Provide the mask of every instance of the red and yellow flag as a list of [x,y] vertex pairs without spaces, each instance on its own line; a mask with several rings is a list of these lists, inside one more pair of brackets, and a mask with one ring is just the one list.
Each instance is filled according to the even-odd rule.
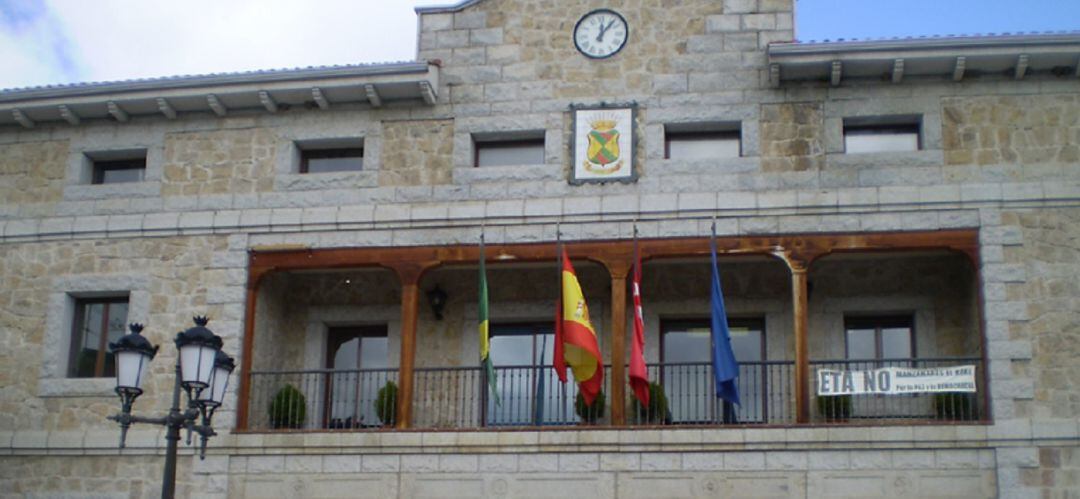
[[603,378],[602,357],[600,353],[595,330],[589,318],[588,308],[574,270],[564,248],[562,255],[562,296],[557,308],[556,339],[554,366],[561,380],[565,382],[565,367],[569,365],[585,402],[590,405],[601,390]]

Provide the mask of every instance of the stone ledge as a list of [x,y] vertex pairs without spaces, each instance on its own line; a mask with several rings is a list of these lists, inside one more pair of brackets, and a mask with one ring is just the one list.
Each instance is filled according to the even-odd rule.
[[160,196],[161,190],[161,181],[145,181],[143,182],[135,182],[106,184],[69,185],[64,188],[63,201],[102,200],[120,198],[143,198]]

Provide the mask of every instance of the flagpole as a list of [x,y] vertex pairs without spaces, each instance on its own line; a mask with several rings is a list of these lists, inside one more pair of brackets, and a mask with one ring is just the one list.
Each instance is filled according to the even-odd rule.
[[[561,330],[563,293],[562,273],[563,271],[563,251],[561,239],[561,222],[556,222],[556,243],[557,297],[556,320],[555,328],[557,332]],[[566,382],[560,382],[560,393],[561,415],[567,415],[567,403]],[[553,369],[555,364],[555,356],[563,350],[556,345],[553,349]],[[555,339],[556,343],[562,341],[557,333]],[[561,379],[561,375],[556,379]]]

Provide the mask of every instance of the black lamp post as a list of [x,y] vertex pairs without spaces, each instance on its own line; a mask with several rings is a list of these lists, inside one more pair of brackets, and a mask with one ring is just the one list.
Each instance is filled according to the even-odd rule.
[[[153,424],[166,427],[167,448],[162,490],[162,498],[173,498],[175,493],[177,446],[182,428],[188,430],[188,445],[193,431],[201,436],[200,459],[204,458],[208,439],[216,434],[210,425],[214,411],[222,404],[230,375],[235,366],[233,359],[221,351],[222,340],[206,327],[207,317],[194,317],[195,326],[178,334],[174,340],[179,352],[175,368],[176,372],[171,408],[166,416],[153,418],[131,415],[132,404],[143,391],[142,386],[149,369],[149,363],[157,353],[158,346],[154,346],[140,334],[143,328],[142,324],[130,324],[131,333],[108,345],[116,356],[117,376],[116,393],[121,397],[122,413],[107,418],[121,423],[120,448],[124,447],[128,429],[134,423]],[[181,386],[187,395],[187,408],[182,412],[179,406]]]

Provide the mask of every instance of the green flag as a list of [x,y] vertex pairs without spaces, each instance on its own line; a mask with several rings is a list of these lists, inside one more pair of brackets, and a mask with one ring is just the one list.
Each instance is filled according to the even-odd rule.
[[497,390],[497,382],[492,361],[490,357],[488,304],[488,295],[485,262],[484,241],[481,235],[479,258],[479,273],[478,326],[480,341],[480,353],[481,367],[488,379],[492,396],[497,405],[501,405]]

